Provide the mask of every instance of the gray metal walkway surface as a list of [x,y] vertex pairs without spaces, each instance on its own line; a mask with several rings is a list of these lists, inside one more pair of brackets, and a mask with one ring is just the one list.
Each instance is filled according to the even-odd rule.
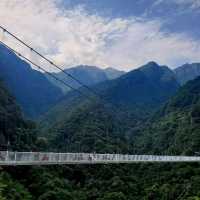
[[48,165],[75,164],[112,164],[127,163],[150,162],[200,162],[200,157],[194,156],[167,156],[145,155],[134,155],[112,154],[107,154],[85,153],[63,153],[29,152],[17,152],[1,151],[0,154],[0,165],[3,166],[13,165],[11,166],[19,165]]

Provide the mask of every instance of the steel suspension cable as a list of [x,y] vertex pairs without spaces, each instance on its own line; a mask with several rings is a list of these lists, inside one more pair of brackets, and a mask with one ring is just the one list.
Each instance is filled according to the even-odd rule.
[[75,81],[80,85],[85,88],[96,96],[97,96],[101,99],[102,98],[100,94],[99,94],[91,88],[89,87],[81,81],[69,73],[64,70],[59,66],[52,61],[50,59],[43,55],[39,52],[33,48],[21,39],[14,34],[9,31],[5,28],[0,25],[0,27],[3,31],[4,32],[8,34],[18,41],[22,44],[28,48],[33,52],[37,54],[39,56],[45,60],[53,66],[61,71],[66,75]]
[[75,91],[81,95],[87,98],[87,99],[94,100],[91,96],[90,98],[89,96],[84,94],[84,93],[68,84],[63,80],[56,77],[56,76],[49,72],[39,65],[35,63],[28,58],[24,56],[20,53],[3,42],[1,40],[0,43],[1,44],[3,45],[11,51],[18,55],[20,57],[27,61],[38,68],[39,69],[46,73],[50,76],[54,78],[56,80],[60,82],[69,88]]
[[[85,88],[98,98],[103,104],[103,105],[108,104],[112,105],[114,108],[115,106],[118,111],[119,109],[119,107],[113,104],[114,103],[107,99],[106,99],[90,87],[89,87],[82,82],[78,79],[69,73],[67,72],[57,65],[52,61],[45,56],[40,53],[25,42],[14,34],[7,30],[7,29],[0,25],[0,29],[2,29],[4,33],[6,33],[8,34],[18,41],[33,52],[35,53],[42,58],[52,65],[56,68],[58,69],[66,75],[75,81],[81,86]],[[77,89],[75,88],[74,88],[65,82],[68,87],[72,89],[77,91]],[[51,76],[52,74],[46,70],[47,71],[44,71],[44,67],[42,70]],[[55,79],[60,82],[56,76],[54,76],[54,80]],[[30,59],[24,58],[25,59],[30,62],[30,61],[32,62]],[[88,96],[86,95],[84,94],[84,96]],[[31,64],[35,65],[33,63]],[[37,65],[36,63],[35,67]],[[39,68],[38,65],[37,67]],[[63,79],[62,82],[64,81]],[[78,89],[79,92],[80,94],[80,92]]]

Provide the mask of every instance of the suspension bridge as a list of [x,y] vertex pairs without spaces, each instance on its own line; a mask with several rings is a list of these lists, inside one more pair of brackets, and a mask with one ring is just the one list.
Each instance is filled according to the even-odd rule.
[[159,162],[200,162],[200,156],[178,156],[144,155],[137,155],[115,154],[107,154],[85,153],[62,153],[40,152],[20,152],[0,151],[0,166],[5,166],[28,165],[53,165],[76,164],[118,164],[125,163],[129,164],[134,163],[138,163]]

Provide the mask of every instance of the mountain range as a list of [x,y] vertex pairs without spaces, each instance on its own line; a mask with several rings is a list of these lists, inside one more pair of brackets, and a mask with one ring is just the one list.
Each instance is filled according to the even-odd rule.
[[[2,45],[0,45],[0,78],[5,84],[9,89],[11,93],[17,100],[22,109],[24,114],[28,117],[34,119],[48,111],[49,108],[56,104],[69,88],[54,80],[47,75],[39,71],[32,68],[28,63],[21,59],[16,55]],[[119,76],[125,72],[115,70],[110,68],[103,70],[96,67],[82,66],[78,66],[73,68],[67,69],[66,72],[73,75],[85,84],[89,86]],[[66,83],[68,83],[74,87],[78,89],[79,85],[69,78],[65,78]],[[62,79],[65,77],[62,72],[59,73],[54,73],[55,76]]]
[[[126,72],[115,70],[117,69],[111,68],[101,69],[95,66],[79,65],[81,66],[76,66],[71,68],[65,69],[64,72],[54,73],[52,74],[55,76],[59,79],[65,80],[64,81],[68,84],[70,85],[74,88],[78,88],[82,86],[70,77],[65,74],[67,74],[71,75],[75,77],[84,84],[88,86],[91,86],[104,81],[113,79],[117,78]],[[64,84],[60,83],[53,78],[47,75],[47,79],[48,77],[50,81],[57,86],[62,89],[63,93],[65,94],[71,90],[71,89],[66,87]]]
[[[116,146],[123,152],[136,152],[139,154],[152,153],[150,154],[185,155],[193,155],[199,151],[200,138],[198,133],[200,129],[199,123],[200,121],[200,77],[186,83],[184,86],[180,87],[173,72],[165,66],[160,66],[153,62],[151,62],[116,79],[101,83],[97,87],[104,97],[105,101],[112,102],[112,105],[117,105],[118,109],[108,104],[104,104],[100,101],[85,101],[81,98],[74,103],[73,95],[73,94],[66,95],[62,102],[51,110],[42,120],[41,124],[50,139],[50,146],[56,149],[60,149],[64,151],[77,151],[77,149],[87,152],[95,151],[102,152],[117,152]],[[78,96],[74,96],[75,100]]]
[[[113,69],[114,68],[101,69],[97,67],[83,65],[65,69],[65,72],[72,75],[88,86],[94,87],[94,89],[99,91],[104,97],[110,101],[118,104],[133,105],[139,107],[147,103],[147,106],[152,107],[165,101],[170,95],[174,93],[174,88],[177,88],[179,84],[182,85],[188,81],[198,76],[200,72],[198,63],[190,64],[186,64],[173,70],[163,66],[158,68],[159,65],[154,62],[151,62],[147,65],[152,65],[151,69],[145,66],[137,70],[133,70],[127,73]],[[67,92],[70,92],[69,88],[51,78],[46,74],[34,69],[27,63],[21,59],[5,47],[1,45],[0,48],[0,77],[4,82],[21,107],[24,114],[30,118],[37,118],[47,112],[51,108],[65,98],[68,98]],[[52,73],[58,78],[63,80],[67,83],[76,88],[80,88],[80,85],[76,83],[68,77],[62,72],[58,73]],[[160,73],[164,70],[165,72],[163,76]],[[148,90],[148,85],[152,89]]]
[[[78,144],[80,145],[83,151],[113,151],[112,145],[113,147],[119,141],[126,141],[125,136],[126,135],[125,131],[134,128],[137,124],[142,122],[151,114],[167,101],[171,96],[175,94],[179,87],[174,74],[167,66],[160,66],[154,62],[151,62],[139,68],[123,75],[116,79],[100,83],[92,88],[101,94],[102,99],[94,99],[94,101],[89,101],[81,97],[77,97],[74,92],[68,93],[59,104],[54,107],[42,118],[40,123],[44,133],[48,133],[48,137],[50,136],[54,138],[50,146],[55,146],[59,143],[58,149],[63,149],[67,143],[71,151],[76,149]],[[119,146],[124,146],[120,149],[126,149],[125,142],[120,142]],[[96,146],[94,146],[94,141],[98,141]],[[114,136],[115,140],[109,138]],[[107,144],[104,149],[103,144]],[[87,139],[84,141],[85,135]],[[106,148],[109,143],[109,148]],[[92,149],[93,146],[96,149]],[[69,143],[74,145],[69,145]]]

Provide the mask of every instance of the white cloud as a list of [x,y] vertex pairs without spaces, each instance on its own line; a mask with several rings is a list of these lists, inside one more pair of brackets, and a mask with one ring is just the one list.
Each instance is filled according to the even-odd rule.
[[166,0],[168,1],[164,0],[157,0],[153,3],[153,7],[160,6],[158,5],[165,4],[172,4],[172,3],[177,5],[188,10],[195,11],[193,10],[199,11],[200,5],[200,0]]
[[[162,25],[161,21],[145,21],[134,17],[125,19],[120,18],[110,19],[98,15],[89,13],[81,7],[77,7],[73,9],[61,9],[60,2],[53,0],[28,0],[24,1],[18,0],[0,0],[0,24],[18,35],[24,40],[53,60],[58,64],[67,67],[80,64],[94,65],[104,67],[113,66],[119,69],[128,70],[135,68],[151,60],[154,60],[162,64],[166,64],[173,66],[181,64],[185,62],[200,61],[200,41],[196,41],[181,34],[168,34],[161,31]],[[10,38],[6,38],[6,42],[24,53],[30,57],[30,52],[19,46]],[[51,71],[50,67],[46,64],[45,66]]]
[[175,3],[181,5],[187,5],[185,6],[190,5],[188,6],[192,9],[199,9],[200,7],[200,0],[171,0]]

